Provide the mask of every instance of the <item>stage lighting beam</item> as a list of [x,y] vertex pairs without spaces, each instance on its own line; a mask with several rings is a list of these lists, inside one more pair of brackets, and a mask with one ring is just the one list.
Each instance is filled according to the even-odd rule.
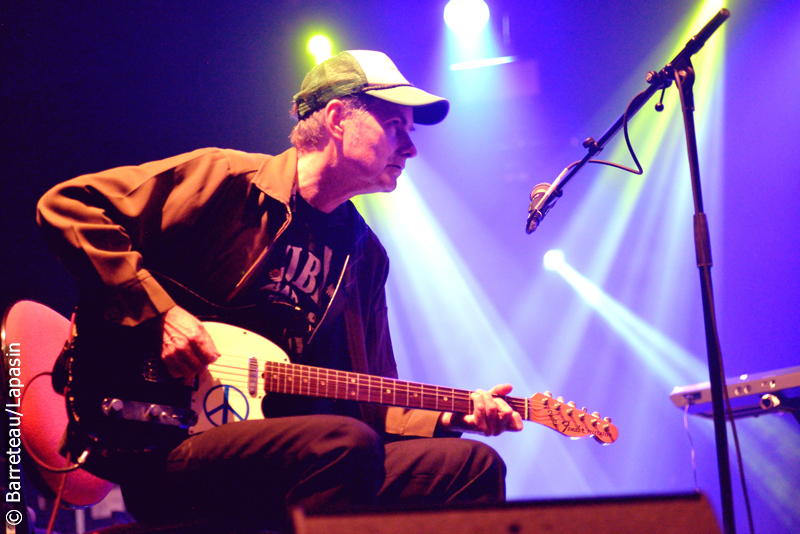
[[444,10],[444,19],[448,27],[454,32],[462,36],[472,36],[478,34],[485,26],[489,19],[490,13],[487,4],[482,0],[450,0]]
[[545,269],[550,270],[557,270],[565,264],[564,255],[562,251],[553,249],[544,254],[543,262]]
[[450,70],[452,71],[467,70],[494,66],[511,63],[517,60],[517,58],[513,56],[506,56],[504,57],[500,57],[478,60],[455,63],[450,65]]

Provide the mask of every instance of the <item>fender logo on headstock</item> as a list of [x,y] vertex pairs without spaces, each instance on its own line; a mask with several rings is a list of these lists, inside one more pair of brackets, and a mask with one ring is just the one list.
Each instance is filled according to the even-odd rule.
[[[612,423],[609,417],[603,418],[596,412],[589,414],[585,408],[579,410],[573,401],[565,403],[563,397],[553,398],[551,393],[547,392],[543,394],[537,394],[530,398],[533,413],[531,419],[535,421],[540,418],[546,418],[549,422],[538,421],[562,434],[575,438],[579,438],[591,436],[600,443],[607,444],[613,443],[618,438],[618,430]],[[543,412],[547,415],[537,417],[536,412]]]

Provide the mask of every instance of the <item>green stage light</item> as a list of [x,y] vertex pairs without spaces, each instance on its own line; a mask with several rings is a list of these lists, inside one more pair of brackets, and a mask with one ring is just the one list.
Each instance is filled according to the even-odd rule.
[[307,51],[314,57],[315,65],[319,64],[332,56],[332,44],[329,38],[319,34],[312,37],[308,42],[307,47]]

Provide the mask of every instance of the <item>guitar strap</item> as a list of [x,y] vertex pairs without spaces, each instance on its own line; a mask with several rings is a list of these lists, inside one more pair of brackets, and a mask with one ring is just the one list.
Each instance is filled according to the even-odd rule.
[[51,376],[52,387],[56,393],[63,396],[68,383],[67,359],[71,357],[71,351],[73,351],[75,346],[76,327],[75,326],[76,312],[72,312],[70,321],[69,336],[55,361]]

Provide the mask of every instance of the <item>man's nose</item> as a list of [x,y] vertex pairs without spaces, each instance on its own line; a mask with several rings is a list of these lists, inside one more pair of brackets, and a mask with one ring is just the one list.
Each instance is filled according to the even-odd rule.
[[407,133],[403,135],[401,140],[401,144],[399,149],[402,156],[408,158],[414,158],[417,154],[417,150],[413,142]]

